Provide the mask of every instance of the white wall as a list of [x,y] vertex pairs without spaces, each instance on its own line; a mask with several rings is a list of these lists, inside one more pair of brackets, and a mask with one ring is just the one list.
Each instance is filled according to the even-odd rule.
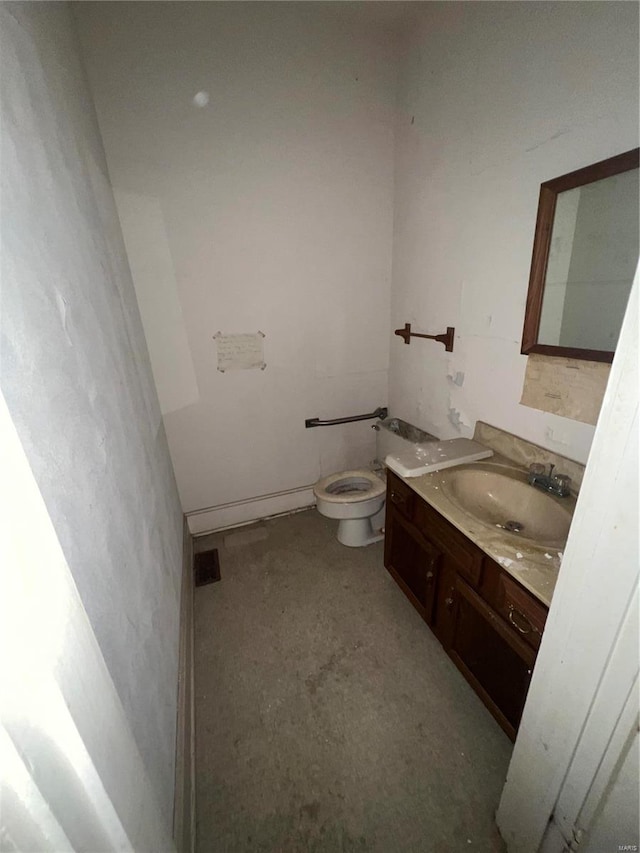
[[160,809],[118,694],[108,671],[49,514],[3,397],[0,391],[0,787],[1,794],[0,833],[2,853],[59,853],[71,851],[172,853],[171,828]]
[[[519,354],[540,182],[638,146],[638,7],[629,3],[468,3],[424,4],[421,25],[414,27],[404,52],[397,130],[392,329],[411,321],[415,330],[439,334],[449,325],[456,327],[455,352],[447,355],[441,345],[416,340],[407,348],[398,337],[391,343],[390,408],[396,414],[442,437],[471,433],[475,420],[482,419],[584,463],[593,436],[593,427],[519,405],[527,357]],[[464,372],[464,384],[458,389],[447,377]]]
[[163,814],[170,827],[173,795],[178,646],[178,623],[182,549],[182,517],[144,339],[95,117],[80,61],[73,22],[66,3],[2,3],[2,249],[1,380],[3,393],[125,712]]
[[[387,402],[395,83],[394,39],[387,25],[370,23],[347,4],[144,3],[140,4],[77,3],[79,29],[147,337],[183,508],[191,511],[312,485],[322,474],[367,463],[375,454],[371,422],[309,431],[304,429],[304,418],[342,416],[371,410]],[[226,333],[264,332],[266,369],[219,374],[213,335],[220,330]],[[191,518],[194,531],[312,502],[310,488],[285,497],[287,502],[263,501]],[[195,109],[191,98],[202,89],[211,95],[207,108]]]

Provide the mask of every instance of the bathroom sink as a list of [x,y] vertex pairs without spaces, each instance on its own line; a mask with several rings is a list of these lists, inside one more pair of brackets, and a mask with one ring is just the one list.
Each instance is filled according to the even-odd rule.
[[575,503],[573,497],[557,498],[529,485],[526,474],[518,469],[484,463],[469,465],[443,472],[442,491],[455,504],[485,525],[502,528],[505,533],[533,545],[550,548],[562,548],[566,542]]

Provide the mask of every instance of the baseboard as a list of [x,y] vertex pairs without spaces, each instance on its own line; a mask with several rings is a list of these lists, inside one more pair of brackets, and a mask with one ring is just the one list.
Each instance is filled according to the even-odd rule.
[[194,580],[193,569],[193,540],[185,516],[183,530],[183,559],[181,593],[177,725],[173,835],[178,853],[192,853],[195,849],[195,746],[194,677]]
[[249,523],[258,520],[312,506],[315,502],[312,484],[275,493],[227,503],[186,513],[191,535],[201,535],[223,529]]

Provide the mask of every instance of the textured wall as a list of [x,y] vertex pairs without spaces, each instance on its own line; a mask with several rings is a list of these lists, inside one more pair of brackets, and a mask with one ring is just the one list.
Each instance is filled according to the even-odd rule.
[[[305,430],[305,417],[342,417],[386,404],[391,260],[395,83],[395,39],[375,10],[356,10],[350,4],[280,3],[82,3],[76,9],[84,53],[140,305],[183,506],[191,510],[313,484],[323,474],[369,462],[374,457],[374,434],[366,422],[328,429]],[[267,369],[217,373],[213,334],[264,331]],[[209,92],[209,105],[199,110],[191,101],[199,89]]]
[[405,347],[397,337],[391,347],[390,404],[393,413],[443,437],[471,434],[476,420],[481,419],[581,462],[587,458],[594,427],[520,405],[526,362],[520,348],[540,182],[638,146],[638,6],[630,3],[490,3],[424,3],[423,22],[414,27],[403,54],[397,131],[392,304],[392,328],[411,321],[416,331],[442,333],[448,325],[456,327],[455,352],[447,355],[442,346],[420,340]]
[[171,820],[173,789],[177,679],[179,601],[182,547],[182,517],[145,344],[98,131],[77,48],[73,23],[66,3],[2,3],[2,210],[1,373],[2,389],[37,480],[164,814]]

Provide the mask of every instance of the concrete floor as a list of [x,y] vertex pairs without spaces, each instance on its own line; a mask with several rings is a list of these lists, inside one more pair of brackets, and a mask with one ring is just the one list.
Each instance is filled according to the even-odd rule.
[[334,539],[336,523],[310,511],[197,540],[198,548],[219,547],[222,581],[196,590],[195,665],[196,669],[197,853],[229,853],[255,851],[377,851],[384,853],[504,850],[493,821],[511,753],[511,744],[383,567],[383,543],[360,549],[347,549]]

